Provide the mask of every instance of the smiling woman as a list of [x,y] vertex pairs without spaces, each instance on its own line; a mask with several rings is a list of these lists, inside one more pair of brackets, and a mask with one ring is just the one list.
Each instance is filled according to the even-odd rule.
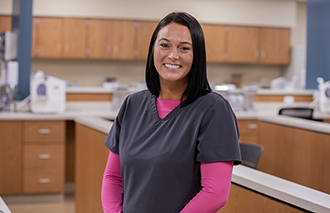
[[241,163],[240,149],[238,142],[238,131],[236,118],[227,100],[217,93],[211,91],[206,75],[206,60],[204,36],[201,26],[194,17],[186,13],[175,12],[168,15],[160,21],[155,30],[150,41],[146,71],[146,79],[148,90],[142,91],[129,95],[123,103],[105,142],[110,151],[107,165],[104,174],[102,189],[102,201],[104,212],[184,213],[202,212],[207,213],[214,213],[227,203],[230,186],[233,166]]

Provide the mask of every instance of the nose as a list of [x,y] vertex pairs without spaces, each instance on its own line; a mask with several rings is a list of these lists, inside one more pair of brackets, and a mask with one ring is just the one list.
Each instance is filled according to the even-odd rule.
[[179,55],[177,49],[175,48],[173,48],[169,54],[168,57],[169,58],[172,60],[176,60],[179,59]]

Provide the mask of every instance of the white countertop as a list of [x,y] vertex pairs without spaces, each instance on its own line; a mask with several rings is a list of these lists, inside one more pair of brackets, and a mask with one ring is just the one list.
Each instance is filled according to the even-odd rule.
[[113,89],[111,88],[95,87],[66,87],[66,92],[69,93],[112,93],[113,91]]
[[29,111],[25,112],[0,112],[0,120],[72,120],[77,117],[84,116],[92,116],[104,118],[109,119],[115,119],[116,115],[117,115],[117,111],[112,109],[111,102],[105,102],[99,101],[97,102],[79,101],[66,102],[66,111],[63,113],[33,113]]
[[301,129],[323,133],[328,134],[330,134],[330,124],[321,122],[304,119],[297,118],[280,115],[272,116],[267,115],[269,116],[258,116],[258,119],[261,121],[277,124],[285,126],[293,127]]
[[1,197],[0,195],[0,212],[7,213],[11,213],[11,212]]
[[248,188],[277,199],[313,212],[324,213],[330,212],[330,195],[295,183],[265,173],[242,165],[237,165],[239,166],[234,166],[232,178],[232,182],[237,184]]
[[[297,90],[278,90],[264,89],[261,89],[257,90],[257,95],[313,95],[313,92],[316,90],[301,89]],[[67,93],[112,93],[113,91],[113,89],[94,86],[95,87],[67,87],[66,89]],[[131,88],[131,90],[137,91],[136,90],[138,89]]]

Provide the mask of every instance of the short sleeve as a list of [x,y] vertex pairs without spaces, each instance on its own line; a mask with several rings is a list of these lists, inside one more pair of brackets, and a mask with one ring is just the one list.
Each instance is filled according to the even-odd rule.
[[198,137],[197,152],[196,160],[202,162],[211,162],[234,161],[235,166],[236,165],[241,163],[241,156],[238,139],[239,138],[239,134],[236,117],[228,101],[223,98],[218,98],[215,102],[209,109],[206,113],[201,124]]
[[110,151],[114,153],[119,154],[119,144],[120,134],[122,123],[123,118],[125,113],[127,102],[127,98],[126,98],[121,106],[121,107],[113,124],[110,130],[104,143],[110,150]]

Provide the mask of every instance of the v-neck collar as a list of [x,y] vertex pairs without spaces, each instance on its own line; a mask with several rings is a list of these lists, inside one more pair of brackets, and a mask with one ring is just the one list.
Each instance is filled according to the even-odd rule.
[[164,118],[160,118],[159,115],[157,107],[156,102],[157,97],[154,95],[153,95],[150,93],[151,94],[149,98],[150,99],[149,102],[151,106],[154,116],[159,120],[165,120],[169,119],[177,114],[181,109],[180,104],[177,106],[167,114]]

